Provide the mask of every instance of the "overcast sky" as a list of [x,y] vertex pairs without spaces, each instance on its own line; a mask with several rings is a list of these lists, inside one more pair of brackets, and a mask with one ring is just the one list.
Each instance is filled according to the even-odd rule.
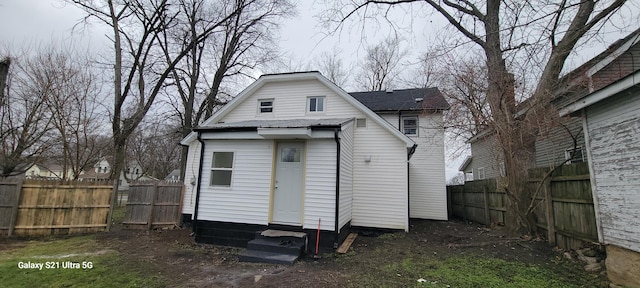
[[[82,11],[59,0],[0,0],[0,52],[22,46],[31,46],[52,41],[65,43],[73,42],[81,48],[99,54],[109,49],[110,43],[106,37],[109,33],[108,29],[97,23],[88,27],[76,26],[84,15]],[[342,51],[342,59],[349,65],[353,65],[363,57],[365,48],[378,43],[390,34],[391,29],[383,22],[378,25],[373,21],[368,21],[366,29],[354,23],[348,23],[341,32],[328,36],[326,30],[318,22],[316,17],[326,6],[315,1],[298,1],[298,15],[282,23],[280,48],[285,52],[292,64],[308,61],[323,52],[331,51],[335,47]],[[438,15],[419,15],[414,11],[396,9],[390,17],[402,27],[407,29],[401,31],[404,39],[403,46],[409,53],[406,63],[414,61],[420,52],[442,35],[438,35],[444,22]],[[603,50],[617,39],[640,27],[640,10],[637,2],[623,9],[624,16],[603,32],[603,42],[592,41],[584,45],[582,49],[571,58],[569,67],[575,67]],[[447,159],[447,179],[457,174],[457,168],[462,159],[452,161]],[[354,87],[345,87],[350,92]]]

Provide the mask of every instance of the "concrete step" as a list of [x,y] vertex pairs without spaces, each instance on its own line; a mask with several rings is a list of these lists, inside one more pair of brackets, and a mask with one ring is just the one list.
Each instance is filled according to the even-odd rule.
[[295,240],[276,238],[259,238],[249,241],[247,244],[247,250],[260,251],[271,252],[292,255],[300,256],[301,255],[305,245],[304,240],[300,239]]
[[239,254],[239,260],[242,262],[265,263],[293,265],[299,257],[298,255],[293,255],[278,253],[263,251],[247,250]]

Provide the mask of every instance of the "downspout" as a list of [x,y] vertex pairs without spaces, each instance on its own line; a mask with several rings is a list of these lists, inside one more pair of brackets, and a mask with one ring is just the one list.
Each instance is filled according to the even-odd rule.
[[415,152],[418,145],[414,144],[410,149],[407,156],[408,156],[407,161],[407,210],[407,214],[408,218],[406,219],[410,219],[410,160],[412,156]]
[[336,143],[336,184],[335,193],[336,191],[335,202],[335,237],[336,241],[334,244],[334,249],[337,248],[339,239],[339,201],[340,197],[339,188],[341,159],[341,144],[340,140],[339,135],[340,128],[336,128],[334,131],[334,139]]
[[197,219],[198,213],[199,203],[201,188],[201,184],[203,163],[205,144],[201,137],[201,133],[202,132],[198,131],[197,138],[201,145],[200,158],[199,160],[198,177],[196,192],[196,198],[194,210],[193,223],[193,228],[192,232],[195,234],[197,230]]

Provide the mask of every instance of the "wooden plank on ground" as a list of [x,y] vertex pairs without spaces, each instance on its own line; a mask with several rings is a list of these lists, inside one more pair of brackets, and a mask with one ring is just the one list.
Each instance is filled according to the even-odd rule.
[[346,253],[349,249],[352,244],[356,238],[357,237],[357,233],[350,233],[342,244],[337,250],[336,252],[342,254]]

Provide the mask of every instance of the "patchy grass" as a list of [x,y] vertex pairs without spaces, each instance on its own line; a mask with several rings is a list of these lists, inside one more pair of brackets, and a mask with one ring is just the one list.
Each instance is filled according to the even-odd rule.
[[579,278],[561,274],[557,271],[565,271],[567,263],[561,263],[555,271],[543,266],[482,256],[456,254],[449,257],[441,257],[429,255],[415,255],[403,257],[384,256],[388,253],[382,249],[376,249],[375,255],[367,255],[368,261],[352,254],[341,257],[337,261],[345,265],[353,261],[358,261],[360,267],[352,271],[350,284],[354,287],[492,287],[521,287],[525,288],[546,287],[598,287],[596,276]]
[[[118,253],[112,250],[100,249],[95,240],[94,236],[82,236],[62,239],[55,239],[47,241],[30,241],[23,247],[3,251],[0,255],[0,281],[3,287],[71,287],[81,286],[102,287],[162,287],[163,279],[156,277],[144,277],[138,271],[137,263],[124,262]],[[22,269],[17,266],[27,263],[42,265],[42,269]],[[77,263],[80,267],[71,267],[70,263]]]

